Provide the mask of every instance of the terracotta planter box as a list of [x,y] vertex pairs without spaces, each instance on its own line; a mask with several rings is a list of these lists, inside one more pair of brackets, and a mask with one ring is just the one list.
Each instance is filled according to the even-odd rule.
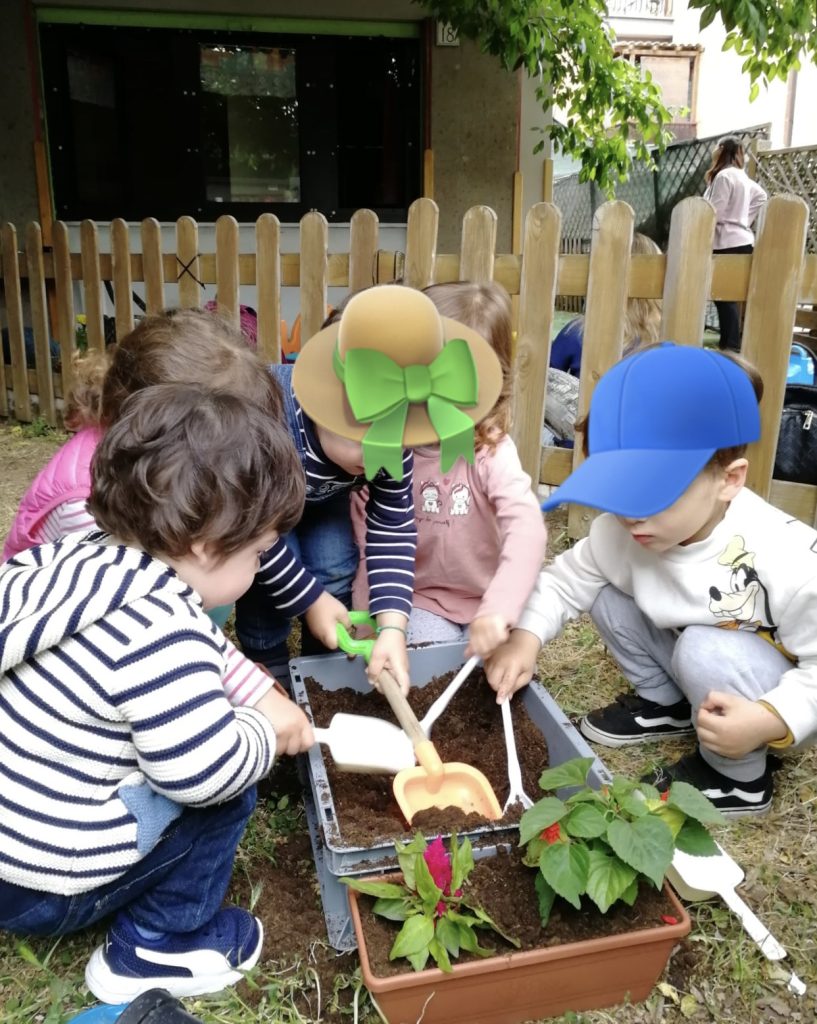
[[[675,944],[690,931],[691,925],[687,912],[667,885],[666,893],[674,907],[678,923],[538,950],[524,951],[454,965],[451,974],[435,968],[413,973],[407,964],[407,973],[388,977],[374,977],[370,968],[356,892],[348,890],[352,920],[357,939],[363,980],[382,1018],[389,1024],[410,1024],[421,1019],[425,1024],[511,1024],[551,1017],[573,1011],[597,1009],[645,999],[661,975]],[[383,880],[394,881],[394,875],[388,875]]]

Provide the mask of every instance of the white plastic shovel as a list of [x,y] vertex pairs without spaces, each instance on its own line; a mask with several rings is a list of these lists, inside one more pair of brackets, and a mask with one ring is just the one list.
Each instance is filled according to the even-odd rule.
[[[338,769],[358,773],[393,774],[415,765],[414,750],[410,739],[401,727],[380,718],[343,713],[334,714],[328,728],[314,728],[315,741],[328,745]],[[427,738],[432,727],[479,661],[479,657],[472,657],[462,667],[439,697],[433,703],[419,724]]]
[[[682,898],[692,902],[704,900],[719,895],[738,918],[744,928],[766,958],[774,962],[787,956],[786,951],[744,901],[735,891],[735,887],[744,880],[744,870],[717,844],[719,853],[709,856],[693,856],[676,849],[667,877]],[[787,988],[797,995],[805,994],[806,985],[792,972]]]

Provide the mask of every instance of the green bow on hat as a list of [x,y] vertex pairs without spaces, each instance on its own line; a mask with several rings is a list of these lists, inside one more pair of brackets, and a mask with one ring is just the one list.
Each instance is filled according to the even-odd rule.
[[335,374],[344,384],[345,392],[354,416],[360,423],[372,423],[362,440],[362,446],[366,479],[372,479],[382,466],[396,482],[403,479],[403,437],[409,404],[425,404],[429,419],[440,440],[442,472],[448,471],[460,455],[469,462],[474,462],[474,424],[471,418],[455,406],[475,406],[478,399],[478,383],[476,367],[469,345],[463,338],[449,340],[431,364],[418,364],[402,367],[382,352],[369,348],[349,348],[343,361],[336,345],[333,356]]

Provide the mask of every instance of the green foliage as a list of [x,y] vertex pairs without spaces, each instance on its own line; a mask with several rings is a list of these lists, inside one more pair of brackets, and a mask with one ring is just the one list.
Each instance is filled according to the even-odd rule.
[[430,957],[444,971],[451,972],[451,958],[456,958],[463,950],[480,957],[491,956],[495,950],[479,946],[475,929],[491,929],[515,946],[519,945],[517,940],[505,934],[482,909],[471,905],[462,889],[474,865],[471,844],[467,838],[458,846],[456,834],[451,836],[449,853],[445,853],[441,840],[435,840],[430,846],[419,831],[409,844],[395,843],[403,878],[398,882],[362,880],[346,877],[339,880],[359,892],[375,897],[373,911],[380,916],[402,924],[390,952],[390,959],[405,957],[416,971],[424,969]]
[[723,46],[724,50],[734,49],[738,55],[745,58],[742,69],[751,81],[750,99],[757,97],[761,83],[765,87],[777,78],[785,81],[790,71],[800,69],[800,58],[803,53],[813,61],[817,61],[817,5],[807,0],[775,0],[774,4],[766,0],[689,0],[689,8],[701,10],[701,28],[707,27],[719,14],[728,33]]
[[[549,137],[557,149],[581,161],[580,181],[595,181],[611,198],[618,182],[626,180],[635,160],[654,167],[653,152],[661,153],[672,137],[665,127],[673,117],[662,102],[660,89],[632,63],[617,58],[604,0],[415,0],[436,19],[453,24],[462,36],[476,41],[483,52],[496,56],[509,71],[521,68],[537,82],[536,96],[546,113],[554,106],[563,112],[564,124],[548,124],[537,130]],[[813,0],[690,0],[690,6],[701,10],[702,29],[720,14],[729,33],[724,46],[746,58],[742,69],[750,76],[752,100],[762,83],[786,77],[790,69],[799,67],[798,56],[802,50],[817,57],[817,16]],[[544,139],[537,141],[533,152],[542,151]]]
[[631,905],[637,896],[639,880],[645,879],[660,888],[676,847],[696,856],[716,853],[716,844],[704,826],[723,822],[722,816],[705,796],[688,784],[675,781],[666,794],[660,794],[653,786],[616,775],[610,784],[597,791],[585,784],[593,758],[575,758],[543,773],[538,784],[544,790],[581,787],[564,801],[555,796],[546,796],[524,812],[520,824],[520,845],[524,847],[523,862],[538,869],[536,887],[542,924],[546,925],[556,896],[563,898],[579,910],[583,894],[590,898],[604,914],[619,899]]

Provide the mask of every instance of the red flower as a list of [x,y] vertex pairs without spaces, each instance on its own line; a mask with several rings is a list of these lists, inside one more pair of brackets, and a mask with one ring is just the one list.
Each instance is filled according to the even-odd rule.
[[540,838],[550,845],[554,844],[560,840],[561,836],[560,824],[556,822],[544,829],[541,834]]
[[436,906],[436,913],[437,917],[441,917],[446,912],[447,908],[445,901],[439,901]]
[[676,925],[678,922],[677,918],[671,915],[661,915],[661,919],[665,924],[670,925]]
[[435,885],[447,895],[450,893],[450,885],[452,877],[452,872],[449,853],[445,849],[442,838],[438,836],[429,844],[424,852],[423,856]]
[[666,802],[669,798],[669,792],[668,790],[660,794],[660,798],[662,802]]

